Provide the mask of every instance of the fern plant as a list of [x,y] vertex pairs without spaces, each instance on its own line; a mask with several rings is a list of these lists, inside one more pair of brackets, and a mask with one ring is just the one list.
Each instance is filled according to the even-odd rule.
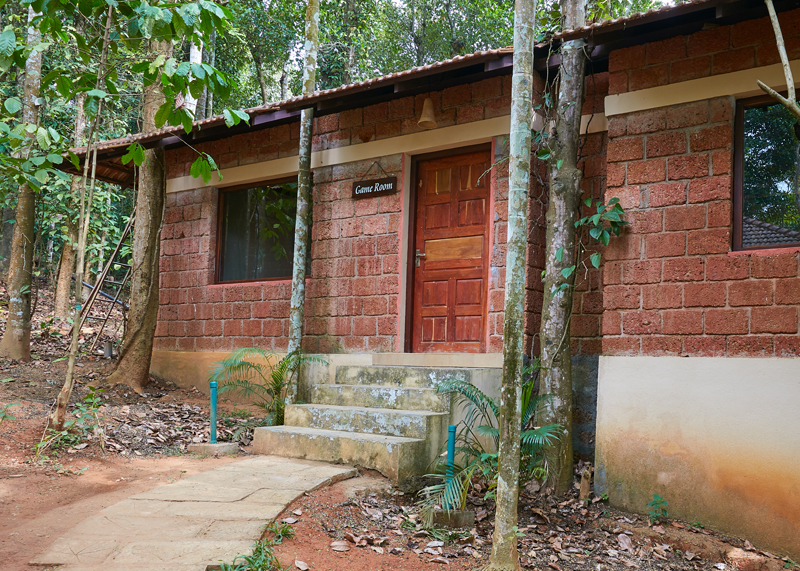
[[232,391],[245,398],[252,399],[274,418],[273,424],[281,426],[284,422],[285,400],[286,391],[296,379],[299,369],[303,364],[312,363],[328,364],[322,357],[302,354],[299,350],[281,357],[273,351],[250,347],[237,349],[222,361],[214,363],[209,380],[218,382],[220,393]]
[[[442,482],[427,487],[422,491],[423,499],[419,502],[426,525],[430,526],[434,510],[438,505],[448,509],[464,509],[468,492],[475,476],[481,476],[489,483],[487,497],[492,497],[496,486],[498,470],[498,454],[489,450],[499,450],[499,403],[468,382],[456,379],[446,379],[437,388],[438,393],[450,393],[456,406],[463,410],[464,416],[456,435],[456,456],[461,463],[451,465],[438,460],[435,477],[440,478]],[[538,427],[534,426],[534,416],[549,395],[536,395],[536,383],[540,368],[537,360],[523,370],[521,435],[520,440],[520,480],[523,484],[533,478],[544,478],[547,474],[546,450],[558,439],[562,429],[561,425],[555,424]],[[446,479],[447,471],[453,474],[452,478]],[[486,441],[491,443],[492,447],[483,446]]]

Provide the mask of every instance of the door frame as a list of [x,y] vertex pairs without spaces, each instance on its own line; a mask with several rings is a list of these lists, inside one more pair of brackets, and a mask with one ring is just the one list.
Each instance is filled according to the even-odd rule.
[[[418,171],[419,163],[424,161],[468,154],[476,152],[488,152],[492,161],[493,140],[489,142],[411,156],[411,160],[408,211],[408,225],[409,231],[405,239],[407,247],[407,254],[405,262],[408,269],[406,273],[406,295],[404,343],[404,353],[413,353],[413,316],[415,304],[415,263],[416,225],[418,186]],[[492,234],[495,220],[491,217],[488,226],[490,249],[493,243]],[[494,186],[490,175],[489,184],[489,204],[493,205]],[[487,271],[487,281],[490,274],[488,266]],[[491,251],[489,257],[489,265],[491,265]],[[488,311],[488,298],[485,307]],[[491,162],[491,169],[495,168]]]

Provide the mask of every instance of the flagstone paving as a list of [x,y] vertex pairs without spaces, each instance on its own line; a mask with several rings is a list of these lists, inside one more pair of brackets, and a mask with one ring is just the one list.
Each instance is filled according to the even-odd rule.
[[270,456],[261,456],[229,464],[132,496],[89,517],[53,543],[31,561],[31,565],[47,568],[57,566],[60,571],[204,571],[218,568],[220,561],[231,563],[237,554],[251,554],[253,542],[259,538],[264,527],[283,511],[287,505],[303,494],[325,485],[356,476],[358,471],[353,467]]

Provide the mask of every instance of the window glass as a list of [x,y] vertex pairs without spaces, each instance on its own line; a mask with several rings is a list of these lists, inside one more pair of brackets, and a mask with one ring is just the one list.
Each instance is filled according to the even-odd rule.
[[798,189],[798,155],[799,149],[795,126],[796,119],[781,104],[744,108],[743,176],[742,187],[742,247],[769,246],[800,243],[800,213]]
[[220,282],[291,277],[294,242],[297,193],[297,182],[293,182],[223,192],[220,256]]

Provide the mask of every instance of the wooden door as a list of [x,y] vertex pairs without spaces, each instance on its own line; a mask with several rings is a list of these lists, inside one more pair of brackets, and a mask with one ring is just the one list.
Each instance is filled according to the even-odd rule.
[[481,352],[485,350],[487,278],[489,261],[488,242],[489,173],[490,157],[487,151],[421,162],[418,166],[414,266],[414,301],[412,351],[417,352]]

